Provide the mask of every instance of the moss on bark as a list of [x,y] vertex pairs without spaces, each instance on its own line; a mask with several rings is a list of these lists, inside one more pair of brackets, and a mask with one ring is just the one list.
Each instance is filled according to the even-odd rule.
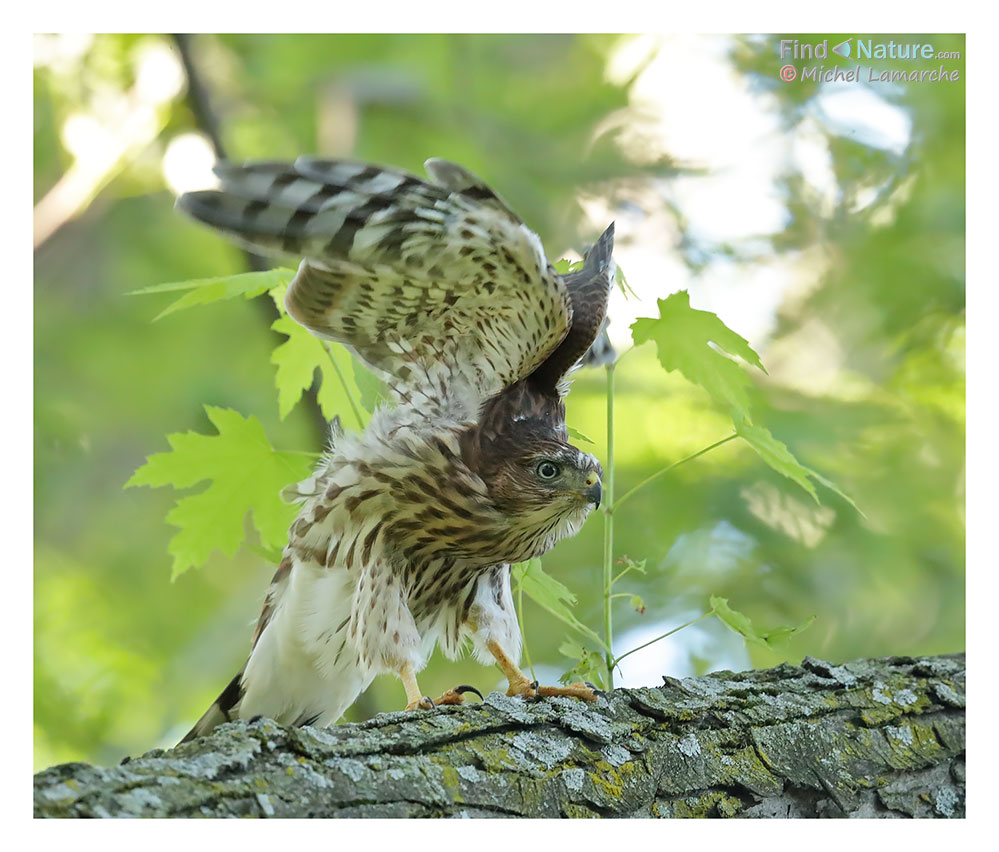
[[433,817],[450,816],[591,817],[962,817],[964,813],[964,656],[956,656],[862,660],[838,666],[807,657],[801,665],[740,673],[723,672],[682,680],[666,678],[662,687],[614,690],[592,705],[562,698],[527,703],[494,692],[481,704],[381,715],[367,722],[324,729],[282,727],[269,720],[224,725],[208,737],[168,750],[155,750],[112,769],[76,763],[53,767],[34,776],[36,817]]

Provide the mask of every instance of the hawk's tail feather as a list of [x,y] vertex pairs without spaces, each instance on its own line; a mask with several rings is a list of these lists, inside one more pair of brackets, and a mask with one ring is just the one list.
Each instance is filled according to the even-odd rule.
[[264,206],[252,216],[253,202],[215,190],[205,190],[185,193],[177,200],[176,207],[193,218],[228,236],[245,247],[263,254],[292,253],[296,248],[282,232],[289,220],[291,211],[272,205]]
[[240,165],[223,161],[214,168],[221,181],[221,189],[187,192],[176,201],[179,209],[253,249],[273,253],[285,253],[319,257],[332,255],[361,261],[392,253],[393,241],[354,240],[360,230],[378,223],[391,231],[415,225],[431,231],[440,227],[440,221],[422,214],[438,205],[446,205],[450,189],[427,183],[403,171],[347,161],[300,158],[292,165],[266,161]]
[[187,742],[208,734],[224,722],[233,721],[234,715],[243,696],[244,692],[241,682],[245,668],[243,668],[233,678],[228,685],[191,729],[178,744]]

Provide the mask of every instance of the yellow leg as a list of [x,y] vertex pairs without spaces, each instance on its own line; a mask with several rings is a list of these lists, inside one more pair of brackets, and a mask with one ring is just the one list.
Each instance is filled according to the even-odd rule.
[[535,682],[531,683],[523,672],[500,647],[496,642],[491,641],[486,644],[488,649],[492,654],[509,682],[508,696],[519,696],[527,698],[537,697],[566,696],[574,697],[589,701],[596,701],[597,695],[595,690],[583,683],[577,683],[564,687],[556,687],[540,686]]
[[398,673],[402,681],[406,692],[407,702],[406,710],[423,709],[431,709],[434,705],[428,697],[422,695],[418,684],[412,664],[406,663]]
[[489,641],[486,646],[496,660],[504,675],[508,679],[510,686],[508,695],[522,694],[524,688],[530,688],[530,682],[526,676],[519,668],[506,654],[495,641]]
[[447,691],[435,701],[431,701],[427,696],[422,695],[412,665],[407,664],[398,672],[406,691],[407,703],[406,710],[423,709],[431,709],[440,705],[458,705],[463,703],[463,694],[469,692],[476,694],[482,699],[482,694],[472,686],[461,685]]

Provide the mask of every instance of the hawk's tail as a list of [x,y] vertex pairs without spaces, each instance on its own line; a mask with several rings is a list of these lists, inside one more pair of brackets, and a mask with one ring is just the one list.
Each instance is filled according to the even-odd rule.
[[[394,242],[405,238],[416,226],[429,231],[441,230],[440,213],[432,212],[437,205],[447,206],[450,189],[423,181],[401,170],[346,161],[301,157],[293,164],[274,162],[232,163],[223,161],[214,167],[222,188],[185,193],[177,201],[178,208],[255,251],[363,261],[394,254]],[[432,211],[421,216],[418,211]]]
[[208,734],[221,724],[234,719],[244,692],[241,682],[245,667],[238,672],[219,696],[182,740],[178,745]]

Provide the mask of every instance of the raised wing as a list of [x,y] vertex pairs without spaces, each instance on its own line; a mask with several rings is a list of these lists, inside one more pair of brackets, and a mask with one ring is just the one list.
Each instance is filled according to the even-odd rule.
[[606,319],[610,288],[616,273],[616,265],[613,259],[614,227],[612,222],[587,254],[582,269],[562,277],[563,283],[569,295],[572,308],[572,319],[570,331],[557,347],[533,373],[530,377],[533,384],[540,389],[555,389],[564,376],[586,355],[596,340]]
[[319,336],[343,342],[380,373],[401,400],[437,408],[455,417],[473,417],[483,401],[533,372],[566,338],[572,323],[572,307],[566,286],[547,262],[539,238],[480,180],[455,164],[429,160],[426,167],[437,183],[429,183],[402,171],[344,161],[301,158],[294,163],[222,164],[218,169],[222,190],[188,193],[177,202],[182,210],[258,251],[292,253],[305,257],[285,299],[290,315]]
[[[611,224],[587,254],[583,268],[562,278],[573,308],[570,332],[542,363],[529,375],[484,402],[478,421],[479,429],[475,435],[467,438],[469,453],[475,445],[495,440],[514,424],[527,419],[533,420],[556,437],[567,440],[564,399],[569,387],[564,377],[586,356],[595,360],[613,358],[613,351],[595,353],[593,349],[601,349],[604,341],[594,347],[605,321],[610,287],[616,270],[613,258],[614,225]],[[611,344],[605,339],[607,350]]]

